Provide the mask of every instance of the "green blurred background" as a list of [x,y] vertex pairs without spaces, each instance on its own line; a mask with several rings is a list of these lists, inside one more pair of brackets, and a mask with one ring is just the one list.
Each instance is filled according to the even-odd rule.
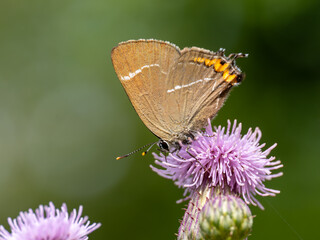
[[142,123],[133,109],[113,69],[109,53],[118,42],[131,39],[152,38],[170,41],[181,47],[196,46],[214,50],[224,47],[228,52],[245,52],[250,54],[249,58],[239,60],[238,64],[247,75],[244,82],[232,91],[231,95],[213,123],[225,125],[227,119],[237,119],[243,123],[245,131],[250,127],[259,126],[264,134],[262,140],[269,146],[275,142],[279,145],[272,153],[285,164],[283,177],[266,183],[268,187],[282,190],[276,198],[259,198],[267,210],[250,207],[255,215],[252,239],[313,239],[319,224],[320,204],[320,93],[319,63],[320,49],[320,2],[316,0],[246,0],[242,1],[166,0],[148,1],[58,0],[0,0],[0,224],[7,226],[6,217],[16,217],[20,211],[53,201],[59,208],[64,201],[71,208],[84,204],[84,212],[93,222],[102,222],[102,227],[91,235],[89,239],[174,239],[182,216],[184,204],[177,205],[175,201],[181,198],[183,190],[175,188],[172,182],[156,175],[149,167],[153,160],[151,155],[142,158],[140,154],[116,162],[115,157],[133,150],[156,139]]

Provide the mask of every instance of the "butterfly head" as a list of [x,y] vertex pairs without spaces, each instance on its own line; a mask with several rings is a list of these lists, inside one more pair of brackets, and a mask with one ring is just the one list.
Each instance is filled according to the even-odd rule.
[[158,145],[160,149],[160,151],[165,152],[170,152],[170,145],[167,141],[160,139],[158,143]]

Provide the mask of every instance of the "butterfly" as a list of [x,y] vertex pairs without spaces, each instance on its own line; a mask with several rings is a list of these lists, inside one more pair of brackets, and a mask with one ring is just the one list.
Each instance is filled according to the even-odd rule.
[[187,144],[194,137],[196,133],[207,124],[208,119],[212,119],[223,105],[232,87],[238,84],[243,80],[244,76],[240,69],[236,66],[235,59],[242,57],[247,57],[248,54],[237,53],[224,56],[225,48],[215,52],[196,47],[186,48],[181,50],[175,45],[166,41],[150,39],[141,39],[122,42],[112,49],[111,58],[115,71],[135,110],[148,129],[159,138],[158,145],[162,151],[171,152],[181,149],[181,144]]

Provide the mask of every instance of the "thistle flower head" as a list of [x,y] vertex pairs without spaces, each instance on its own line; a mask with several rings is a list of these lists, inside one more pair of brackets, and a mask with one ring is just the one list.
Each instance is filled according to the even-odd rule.
[[69,216],[66,204],[62,204],[61,210],[55,208],[55,207],[51,201],[48,206],[41,206],[33,212],[30,208],[28,212],[20,212],[19,216],[15,219],[8,218],[8,222],[11,228],[11,234],[0,225],[0,240],[44,240],[42,239],[51,240],[86,240],[88,239],[87,235],[93,231],[100,227],[101,223],[95,224],[97,223],[90,224],[87,217],[81,217],[82,213],[82,206],[80,206],[78,212],[74,209]]
[[213,132],[210,121],[204,132],[199,132],[193,141],[187,145],[183,145],[179,152],[171,153],[167,156],[161,153],[160,155],[154,154],[156,164],[161,167],[160,169],[153,166],[150,167],[160,175],[166,178],[172,179],[177,185],[186,189],[185,194],[190,194],[202,187],[218,187],[222,190],[230,191],[243,197],[244,201],[248,204],[258,205],[263,210],[262,206],[255,197],[256,194],[263,196],[273,196],[280,191],[267,188],[264,184],[264,180],[268,180],[282,175],[282,173],[272,174],[272,171],[282,167],[281,161],[275,161],[275,157],[267,157],[271,150],[275,148],[276,144],[263,151],[262,149],[266,144],[259,144],[262,134],[258,127],[254,131],[250,128],[245,135],[241,135],[242,126],[235,120],[233,126],[229,120],[226,128],[219,126]]

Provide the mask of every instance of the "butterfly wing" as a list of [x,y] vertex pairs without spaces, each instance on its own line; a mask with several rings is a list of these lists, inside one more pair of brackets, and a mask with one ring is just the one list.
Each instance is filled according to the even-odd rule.
[[171,138],[170,124],[168,124],[167,116],[168,114],[163,106],[166,105],[163,101],[165,96],[168,74],[170,70],[180,56],[180,49],[171,43],[155,40],[131,40],[120,44],[112,50],[111,56],[114,67],[119,79],[136,111],[143,122],[155,135],[162,139],[166,140]]
[[[212,119],[217,113],[222,106],[227,97],[232,85],[223,79],[223,72],[216,72],[213,65],[209,66],[202,61],[222,58],[216,53],[203,49],[192,47],[194,48],[186,48],[181,51],[181,55],[174,66],[169,73],[168,77],[171,81],[168,81],[168,87],[166,100],[168,103],[165,110],[168,114],[170,121],[174,122],[172,131],[181,139],[183,136],[192,131],[196,131],[205,126],[208,118]],[[194,61],[201,58],[200,62]]]
[[186,48],[181,51],[174,45],[167,42],[155,40],[138,40],[121,43],[112,50],[112,61],[116,72],[133,106],[141,119],[148,128],[158,137],[169,142],[175,142],[186,139],[190,132],[196,131],[205,126],[208,118],[212,119],[217,113],[222,106],[228,95],[228,93],[235,82],[233,80],[242,73],[235,65],[234,58],[246,56],[242,54],[233,54],[233,58],[225,57],[223,52],[214,52],[196,47]]

